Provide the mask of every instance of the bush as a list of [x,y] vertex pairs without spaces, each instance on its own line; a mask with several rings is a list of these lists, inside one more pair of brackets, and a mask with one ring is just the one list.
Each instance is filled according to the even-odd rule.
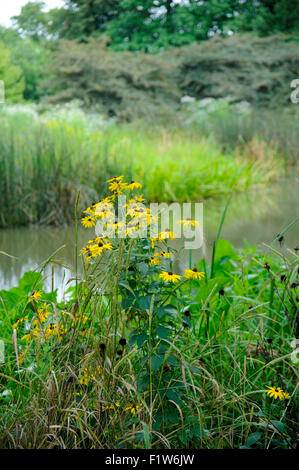
[[271,108],[281,107],[290,104],[290,83],[297,75],[299,62],[298,43],[283,35],[266,38],[259,38],[249,35],[237,35],[227,38],[217,37],[199,44],[194,44],[153,55],[141,53],[115,52],[107,47],[107,41],[90,40],[79,44],[73,41],[62,42],[54,57],[53,68],[54,78],[49,85],[53,96],[48,96],[48,101],[55,103],[78,99],[86,106],[95,106],[100,110],[110,116],[116,116],[123,120],[135,120],[145,116],[149,122],[173,120],[174,113],[180,108],[180,99],[187,94],[198,100],[206,98],[214,98],[218,99],[230,97],[232,102],[245,101],[260,109],[264,107]]

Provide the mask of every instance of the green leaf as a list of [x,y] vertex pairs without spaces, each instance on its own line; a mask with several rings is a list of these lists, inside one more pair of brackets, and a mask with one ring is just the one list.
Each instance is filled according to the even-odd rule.
[[143,275],[147,275],[149,268],[147,264],[142,262],[141,263],[137,263],[136,266],[139,272]]
[[147,296],[139,297],[138,299],[138,303],[142,311],[143,310],[149,310],[150,308],[152,297],[152,295],[145,295]]
[[270,422],[279,432],[284,433],[284,428],[285,428],[284,424],[280,421],[275,420],[271,420]]
[[173,401],[179,405],[182,405],[183,403],[179,396],[176,392],[172,390],[168,390],[166,394],[166,395],[168,399]]
[[260,432],[255,432],[251,434],[248,437],[246,442],[246,446],[250,447],[258,442],[262,436],[262,433]]
[[159,338],[166,339],[169,335],[171,331],[171,329],[167,327],[159,326],[156,331]]
[[148,425],[144,422],[141,422],[141,423],[143,427],[143,435],[146,449],[150,449],[150,433]]
[[135,335],[134,337],[138,347],[141,348],[146,341],[148,341],[149,336],[145,334],[141,334],[139,335]]
[[190,437],[196,437],[203,438],[207,438],[209,435],[210,434],[208,430],[202,429],[198,424],[197,426],[193,426],[190,431]]
[[164,356],[160,356],[156,355],[154,357],[153,355],[151,359],[152,363],[152,368],[154,372],[158,372],[157,371],[162,365],[164,361]]
[[23,289],[26,293],[31,293],[32,290],[37,288],[41,289],[42,287],[41,280],[42,282],[42,277],[41,273],[39,273],[32,271],[27,271],[19,281],[19,287]]

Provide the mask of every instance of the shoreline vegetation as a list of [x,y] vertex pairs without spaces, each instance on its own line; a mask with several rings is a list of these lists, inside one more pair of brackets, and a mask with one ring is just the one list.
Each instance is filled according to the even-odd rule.
[[[296,220],[276,237],[270,254],[257,253],[254,247],[237,252],[229,242],[220,238],[225,215],[224,211],[210,264],[204,258],[194,267],[190,257],[181,274],[175,273],[171,262],[176,250],[168,245],[175,235],[168,231],[161,232],[156,239],[142,238],[109,238],[99,236],[89,241],[85,247],[77,247],[76,254],[83,266],[83,278],[76,277],[76,285],[68,288],[68,300],[57,301],[57,291],[44,292],[42,272],[28,272],[20,279],[18,287],[0,293],[0,334],[5,344],[5,361],[0,367],[0,436],[2,448],[98,448],[102,449],[289,448],[296,448],[296,392],[298,384],[298,371],[294,340],[298,335],[298,291],[299,247],[285,247],[284,236]],[[86,209],[81,223],[87,227],[105,214],[109,225],[109,206],[117,203],[119,193],[128,193],[133,205],[128,208],[126,217],[147,228],[153,215],[148,208],[140,212],[138,205],[142,189],[138,182],[131,183],[122,176],[110,178],[107,198]],[[55,261],[55,253],[44,264],[43,268]],[[117,232],[123,230],[120,224],[116,223]],[[189,219],[180,223],[194,223]]]
[[73,211],[77,190],[81,192],[81,210],[93,200],[105,196],[105,180],[116,174],[122,174],[131,180],[136,179],[142,183],[147,200],[154,202],[173,202],[202,201],[208,198],[228,196],[231,191],[242,192],[258,187],[262,188],[276,181],[296,166],[298,148],[297,144],[298,134],[293,131],[298,123],[296,114],[287,111],[281,112],[279,131],[272,113],[261,115],[245,106],[240,108],[226,101],[209,100],[188,105],[175,119],[164,126],[148,126],[146,122],[121,124],[112,119],[108,120],[95,113],[85,112],[75,103],[60,107],[50,107],[42,112],[34,105],[4,106],[0,113],[0,173],[5,176],[0,182],[1,211],[0,228],[32,224],[59,225],[73,221]]

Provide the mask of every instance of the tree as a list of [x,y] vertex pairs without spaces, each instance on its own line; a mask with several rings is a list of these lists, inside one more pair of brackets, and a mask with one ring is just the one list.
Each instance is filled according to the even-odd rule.
[[36,41],[46,37],[50,16],[48,13],[43,11],[46,5],[44,1],[38,1],[36,2],[29,2],[22,7],[19,15],[12,17],[12,21],[14,26],[21,34],[31,38]]
[[108,24],[111,20],[118,16],[120,12],[120,0],[65,0],[66,2],[65,8],[61,9],[52,10],[49,12],[53,19],[54,27],[58,32],[59,38],[70,39],[83,39],[92,36],[96,37],[105,32]]
[[110,116],[115,116],[124,120],[153,115],[162,117],[170,108],[173,113],[180,102],[180,94],[178,88],[172,79],[175,69],[173,64],[156,55],[126,52],[120,53],[107,48],[107,41],[102,37],[100,41],[92,38],[83,43],[72,41],[60,41],[60,45],[52,63],[54,77],[49,85],[52,89],[52,95],[47,97],[47,102],[56,103],[78,100],[86,107],[93,107]]
[[37,42],[29,37],[22,38],[18,32],[18,31],[0,26],[0,40],[11,53],[11,62],[15,65],[21,68],[24,76],[25,84],[23,95],[26,100],[37,101],[48,92],[43,86],[42,83],[47,76],[49,67],[48,66],[51,59],[51,52],[48,43],[47,45],[43,42]]
[[75,39],[83,42],[90,37],[97,38],[103,34],[110,37],[110,47],[116,50],[134,50],[152,52],[175,46],[179,46],[208,39],[216,34],[225,35],[237,32],[252,31],[261,36],[266,36],[276,32],[291,33],[299,33],[299,0],[293,0],[65,0],[65,7],[44,12],[45,3],[41,1],[28,3],[21,9],[21,14],[14,18],[14,25],[22,35],[38,41],[51,38],[66,39]]
[[231,26],[234,31],[253,31],[257,33],[261,36],[267,36],[279,32],[287,33],[291,34],[295,33],[299,34],[299,4],[298,0],[246,0],[244,3],[240,2],[234,18],[231,22]]
[[4,80],[5,90],[5,101],[14,103],[22,101],[23,96],[24,84],[24,80],[21,68],[11,64],[11,56],[10,51],[6,49],[2,43],[0,43],[0,80]]

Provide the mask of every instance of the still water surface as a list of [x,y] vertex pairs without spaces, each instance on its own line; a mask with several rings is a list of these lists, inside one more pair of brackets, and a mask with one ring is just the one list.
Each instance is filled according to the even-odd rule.
[[[250,244],[261,248],[263,243],[270,244],[277,234],[293,220],[299,216],[299,185],[297,180],[291,180],[281,182],[269,188],[254,191],[244,194],[234,195],[228,210],[222,233],[222,237],[232,242],[235,247],[240,248],[244,247],[246,241]],[[0,230],[0,250],[14,256],[11,258],[0,254],[0,289],[6,289],[18,285],[18,279],[28,270],[40,269],[43,263],[49,257],[59,248],[65,246],[55,255],[55,259],[66,266],[54,266],[54,287],[58,288],[60,298],[63,293],[66,283],[73,275],[67,267],[73,268],[75,256],[75,236],[73,226],[55,228],[35,227],[7,229]],[[215,238],[226,200],[211,200],[204,203],[204,229],[205,247],[194,254],[193,258],[196,262],[205,254],[209,257],[212,244]],[[286,244],[291,248],[299,244],[299,223],[286,234]],[[80,228],[79,233],[79,247],[82,247],[85,242],[94,236],[93,230],[86,231]],[[46,290],[50,290],[53,280],[51,274],[51,265],[44,272]]]

